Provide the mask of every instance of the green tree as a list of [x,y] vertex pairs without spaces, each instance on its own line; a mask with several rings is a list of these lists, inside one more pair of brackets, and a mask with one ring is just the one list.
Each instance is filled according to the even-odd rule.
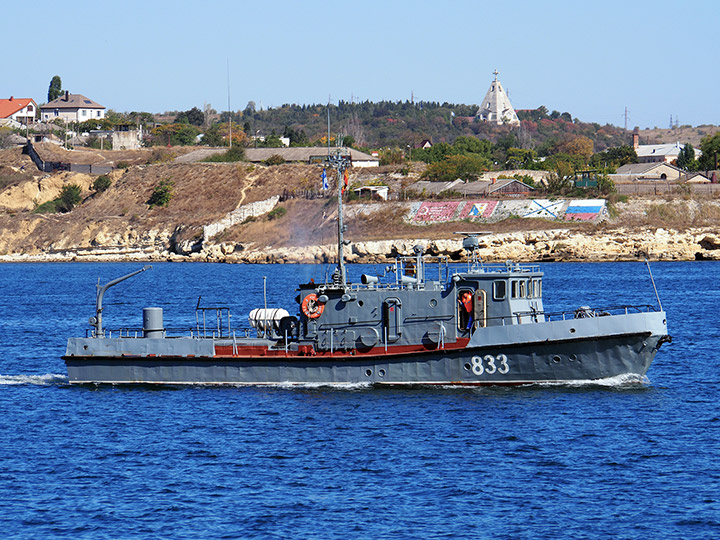
[[423,161],[429,164],[439,162],[444,160],[453,153],[453,148],[448,142],[440,142],[427,149],[416,149],[412,151],[412,159]]
[[458,136],[455,140],[452,146],[453,153],[458,155],[469,154],[480,154],[488,158],[492,155],[493,144],[486,140],[481,140],[475,137],[467,136]]
[[616,147],[609,148],[603,152],[596,153],[591,158],[589,163],[591,167],[595,168],[612,169],[616,169],[621,166],[627,164],[636,163],[638,158],[634,148],[630,146],[625,145]]
[[59,210],[63,212],[70,212],[81,200],[81,187],[75,184],[69,184],[64,186],[58,199],[56,205]]
[[155,128],[151,131],[152,137],[152,144],[157,145],[195,145],[196,138],[200,131],[197,127],[187,124],[176,124],[168,124]]
[[695,158],[695,152],[693,147],[690,143],[686,143],[680,151],[677,160],[677,166],[682,169],[689,171],[693,171],[697,170],[698,166],[698,162]]
[[431,181],[441,181],[446,182],[455,180],[459,178],[468,181],[473,181],[477,180],[480,173],[487,171],[490,167],[490,160],[484,157],[475,155],[453,155],[442,161],[429,164],[422,176]]
[[155,120],[153,114],[146,112],[139,112],[133,111],[128,114],[127,117],[130,122],[134,124],[138,123],[144,126],[146,126],[150,124],[154,124]]
[[533,150],[528,150],[512,147],[507,149],[507,156],[505,164],[505,167],[509,169],[517,169],[521,168],[528,169],[533,169],[535,166],[535,162],[537,158],[537,153]]
[[386,165],[396,164],[400,164],[404,162],[404,153],[402,149],[398,148],[388,148],[380,150],[379,155],[379,164],[383,166]]
[[597,175],[597,188],[599,193],[606,196],[617,192],[616,186],[612,179],[610,179],[608,175],[604,173]]
[[701,141],[700,148],[702,152],[699,162],[700,169],[705,170],[715,169],[718,158],[720,154],[720,132],[713,135],[706,135]]
[[559,160],[555,164],[554,170],[547,176],[547,189],[548,193],[558,195],[564,195],[570,190],[574,176],[575,168],[571,162]]
[[196,107],[194,107],[187,111],[182,112],[178,115],[176,119],[176,123],[183,123],[192,125],[197,126],[202,126],[204,123],[204,115],[202,111]]
[[52,101],[56,99],[61,96],[63,91],[62,88],[62,84],[60,76],[54,75],[51,80],[48,91],[48,102]]

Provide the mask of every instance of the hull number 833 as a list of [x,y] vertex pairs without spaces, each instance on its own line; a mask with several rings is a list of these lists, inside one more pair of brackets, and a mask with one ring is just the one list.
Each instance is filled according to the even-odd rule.
[[491,355],[479,356],[473,356],[471,360],[471,366],[472,372],[476,375],[480,375],[487,374],[491,375],[495,373],[506,374],[509,372],[509,366],[507,356],[503,354],[499,354],[496,356]]

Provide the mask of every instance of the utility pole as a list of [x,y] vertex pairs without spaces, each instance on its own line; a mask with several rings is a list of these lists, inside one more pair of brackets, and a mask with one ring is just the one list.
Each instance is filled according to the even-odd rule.
[[230,91],[229,68],[229,57],[227,60],[227,71],[228,101],[229,125],[229,148],[232,149],[232,112],[230,108]]

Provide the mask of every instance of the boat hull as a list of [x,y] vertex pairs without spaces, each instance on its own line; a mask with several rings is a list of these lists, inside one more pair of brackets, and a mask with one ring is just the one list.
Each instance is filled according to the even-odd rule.
[[645,333],[636,333],[613,336],[569,339],[536,343],[495,345],[460,349],[397,354],[358,356],[342,355],[249,357],[231,356],[198,357],[168,356],[65,356],[70,383],[224,384],[235,385],[307,384],[336,385],[364,383],[397,385],[418,384],[465,385],[514,385],[543,382],[593,381],[623,375],[644,376],[662,342],[662,336]]

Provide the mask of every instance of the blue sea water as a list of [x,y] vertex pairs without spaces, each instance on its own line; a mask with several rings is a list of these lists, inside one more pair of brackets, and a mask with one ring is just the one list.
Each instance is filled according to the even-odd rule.
[[[263,539],[498,538],[591,538],[720,538],[720,369],[719,340],[720,262],[654,263],[653,271],[674,342],[662,347],[644,382],[510,388],[457,389],[178,387],[68,386],[62,359],[67,336],[82,335],[94,310],[95,281],[104,282],[138,268],[139,264],[0,264],[0,537],[18,539],[134,539],[259,538]],[[229,303],[240,327],[249,310],[262,305],[262,276],[268,279],[268,305],[294,306],[294,283],[325,277],[325,267],[182,264],[155,264],[153,269],[109,290],[104,315],[107,326],[140,326],[142,306],[163,306],[167,326],[192,326],[198,294],[205,305]],[[545,309],[657,302],[644,264],[632,263],[543,265]],[[350,266],[351,277],[368,268]]]

